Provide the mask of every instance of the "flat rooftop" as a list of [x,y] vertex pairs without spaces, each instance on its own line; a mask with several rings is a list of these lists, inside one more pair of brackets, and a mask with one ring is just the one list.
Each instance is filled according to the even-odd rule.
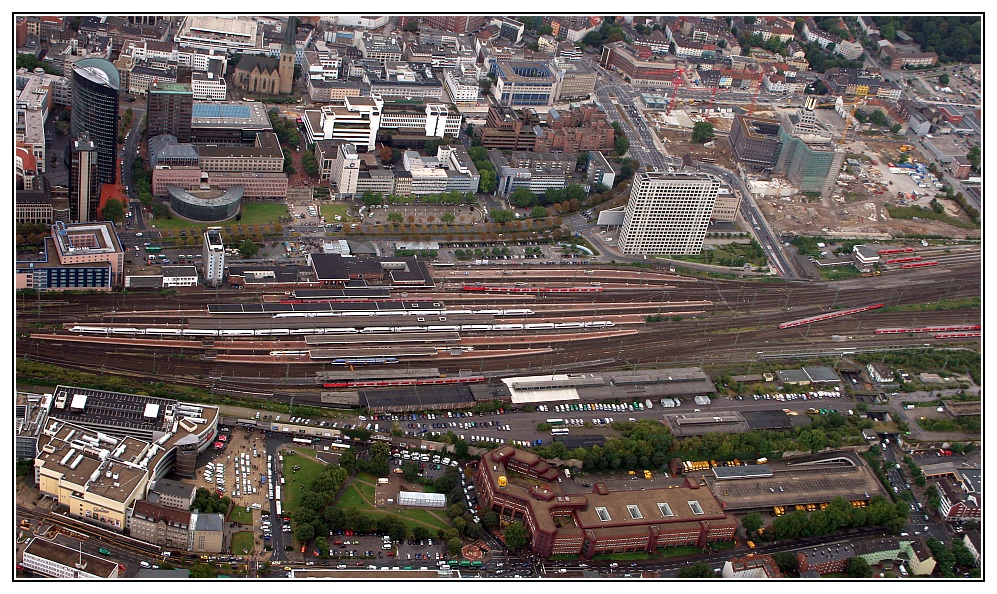
[[40,538],[34,538],[25,549],[23,553],[34,555],[71,568],[76,566],[81,559],[85,565],[82,570],[90,574],[109,578],[117,568],[117,564],[112,561],[96,556]]
[[229,128],[240,127],[250,129],[268,130],[272,128],[264,103],[256,102],[235,101],[229,102],[210,102],[194,101],[192,107],[192,114],[191,125],[195,128]]

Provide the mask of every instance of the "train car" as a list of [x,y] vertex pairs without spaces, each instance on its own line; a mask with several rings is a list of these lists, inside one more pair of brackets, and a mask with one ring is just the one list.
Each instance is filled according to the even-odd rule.
[[109,330],[105,327],[74,326],[69,328],[69,331],[73,333],[94,334],[107,334]]
[[223,329],[219,331],[219,336],[251,336],[255,335],[255,331],[251,329]]
[[467,309],[463,309],[461,310],[445,310],[441,313],[444,315],[469,315],[477,313],[481,313],[482,312],[477,312],[473,310]]
[[565,323],[556,323],[554,328],[560,329],[579,328],[583,328],[583,323],[579,322],[569,322]]
[[895,264],[899,264],[913,262],[917,262],[923,260],[923,257],[919,256],[914,256],[912,257],[896,258],[888,260],[883,263],[886,265]]
[[447,385],[477,383],[482,383],[486,381],[485,376],[460,376],[456,377],[436,378],[410,378],[375,380],[346,380],[324,383],[322,387],[331,388],[385,387],[407,386],[414,385]]
[[406,332],[420,332],[425,331],[425,328],[418,326],[398,326],[394,327],[391,327],[391,332],[399,332],[397,333]]
[[982,337],[982,332],[953,332],[949,333],[941,333],[934,335],[934,339],[966,338],[977,337]]
[[907,269],[936,266],[940,263],[936,261],[927,261],[925,262],[919,262],[915,263],[905,264],[900,267],[903,269]]
[[915,249],[911,247],[904,248],[894,249],[889,249],[881,250],[876,253],[879,255],[884,255],[904,253],[911,253],[915,252]]
[[831,319],[872,310],[884,307],[884,302],[872,305],[844,310],[783,323],[778,325],[778,329],[785,329],[812,323]]
[[383,326],[377,326],[373,327],[364,327],[358,332],[363,333],[388,333],[392,331],[391,327]]
[[[524,316],[533,315],[534,311],[530,309],[510,309],[506,310],[502,310],[498,315],[505,316],[518,316],[522,315]],[[475,313],[481,313],[480,311]]]
[[144,330],[136,328],[130,327],[113,327],[108,330],[112,334],[144,334]]
[[492,329],[492,325],[476,324],[471,324],[469,325],[461,325],[460,330],[465,332],[480,331],[487,331]]
[[182,331],[182,335],[187,336],[218,336],[218,330],[200,329],[185,329]]
[[524,324],[497,324],[492,326],[492,330],[499,331],[524,330]]
[[456,332],[460,330],[460,326],[455,325],[439,326],[429,326],[426,330],[433,332]]
[[534,323],[532,324],[525,324],[525,329],[530,330],[552,329],[556,326],[552,323]]
[[161,328],[148,328],[144,330],[146,335],[154,335],[175,336],[179,336],[181,333],[181,329]]

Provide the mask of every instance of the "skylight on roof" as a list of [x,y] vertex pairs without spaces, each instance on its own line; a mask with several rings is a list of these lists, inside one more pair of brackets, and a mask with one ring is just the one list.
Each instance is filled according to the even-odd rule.
[[596,507],[595,510],[601,521],[607,522],[612,520],[606,507]]

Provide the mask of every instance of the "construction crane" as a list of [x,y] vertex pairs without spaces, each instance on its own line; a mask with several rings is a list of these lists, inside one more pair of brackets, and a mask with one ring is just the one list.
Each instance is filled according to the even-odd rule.
[[679,89],[683,86],[684,82],[680,68],[676,68],[673,72],[673,95],[668,108],[668,114],[672,114],[677,97]]

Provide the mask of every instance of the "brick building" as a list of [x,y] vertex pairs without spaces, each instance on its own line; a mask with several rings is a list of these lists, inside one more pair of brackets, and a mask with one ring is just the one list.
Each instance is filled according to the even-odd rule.
[[725,513],[712,493],[692,481],[679,488],[611,491],[600,481],[589,491],[577,491],[574,483],[558,483],[558,470],[534,454],[505,445],[482,456],[474,481],[479,491],[483,508],[496,511],[503,519],[523,522],[529,535],[531,551],[536,555],[573,554],[588,558],[598,554],[630,552],[651,552],[666,546],[705,546],[711,542],[731,541],[736,529],[736,521]]
[[588,104],[566,111],[559,111],[553,108],[548,111],[546,118],[547,126],[542,135],[537,137],[533,150],[537,152],[554,152],[575,153],[592,150],[606,152],[614,149],[615,133],[605,112],[598,109],[595,105]]

